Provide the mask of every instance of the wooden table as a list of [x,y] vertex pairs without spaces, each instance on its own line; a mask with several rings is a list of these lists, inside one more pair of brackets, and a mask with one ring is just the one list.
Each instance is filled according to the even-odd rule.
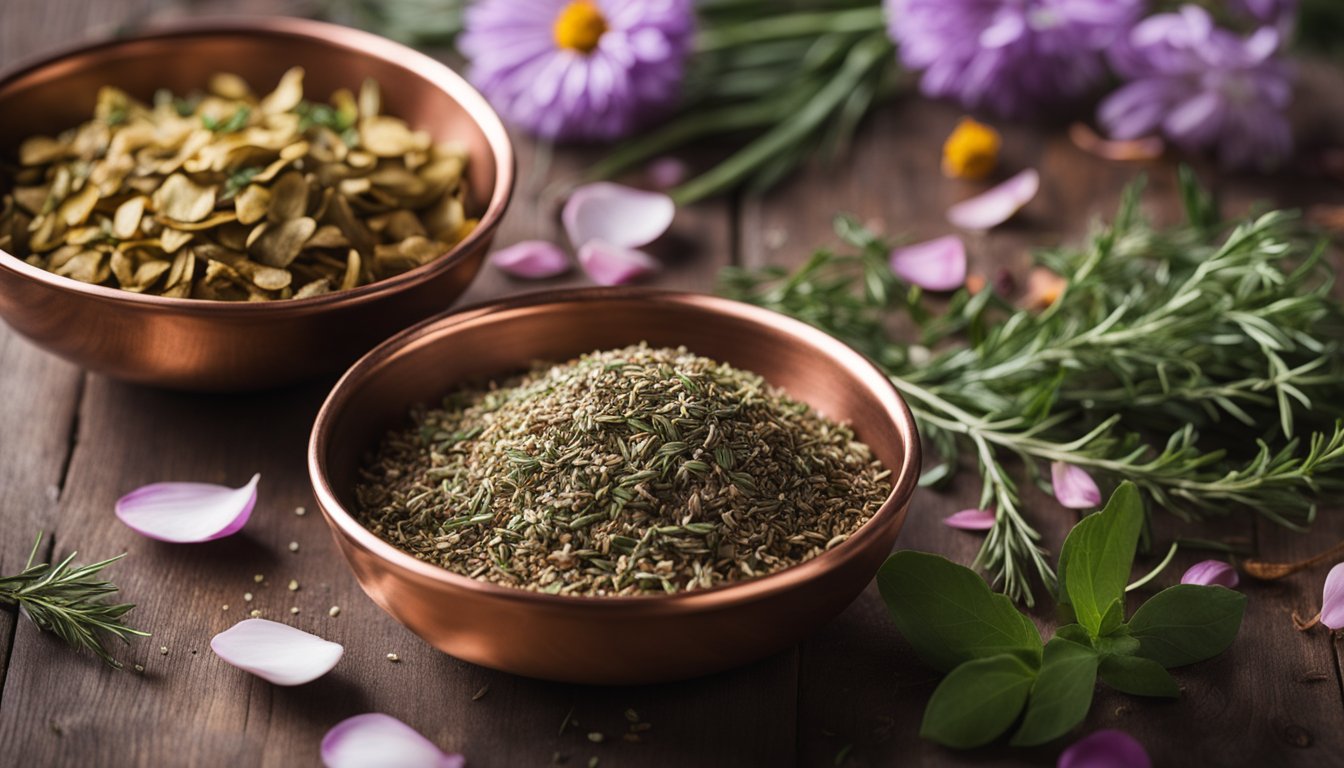
[[[393,714],[477,766],[562,765],[643,766],[1054,764],[1060,744],[1029,751],[950,752],[916,737],[921,711],[938,678],[914,659],[871,588],[841,616],[797,647],[729,673],[674,684],[632,688],[598,688],[537,682],[467,664],[431,649],[362,595],[318,514],[295,515],[295,507],[313,508],[303,454],[312,418],[332,379],[289,390],[239,396],[198,396],[134,387],[82,372],[0,329],[0,573],[17,572],[37,531],[47,530],[42,556],[61,556],[77,548],[85,560],[130,552],[110,573],[137,608],[129,619],[155,636],[116,651],[132,671],[114,671],[87,655],[77,655],[10,609],[0,611],[0,763],[16,765],[311,765],[325,730],[347,716],[372,710]],[[1324,765],[1344,759],[1338,640],[1321,630],[1297,632],[1289,616],[1318,609],[1322,570],[1273,584],[1246,584],[1249,605],[1241,634],[1226,655],[1176,673],[1184,694],[1174,703],[1139,699],[1102,689],[1079,735],[1101,728],[1123,728],[1140,738],[1159,765]],[[829,221],[840,210],[917,238],[946,232],[942,211],[971,188],[940,178],[937,148],[960,113],[948,106],[907,99],[871,119],[844,164],[807,170],[770,196],[725,199],[684,209],[657,251],[668,267],[654,284],[709,292],[722,265],[797,264],[815,247],[835,242]],[[1145,208],[1160,221],[1174,218],[1173,166],[1106,163],[1078,151],[1053,126],[1006,126],[1005,167],[1037,166],[1047,183],[1019,222],[968,241],[976,268],[1026,270],[1029,247],[1078,239],[1095,217],[1110,216],[1122,186],[1144,170],[1151,176]],[[114,500],[135,486],[170,478],[241,485],[256,470],[262,473],[259,507],[243,534],[205,545],[173,546],[141,538],[112,515]],[[344,644],[347,655],[331,675],[300,688],[277,688],[225,664],[209,650],[209,639],[254,609]],[[193,12],[150,0],[6,0],[0,7],[0,65],[150,14]],[[548,181],[573,175],[593,153],[545,150],[519,136],[520,186],[498,244],[559,235],[555,205],[545,194]],[[1162,532],[1236,540],[1275,560],[1303,557],[1344,536],[1344,519],[1335,508],[1305,537],[1245,515],[1211,527],[1181,529],[1161,518]],[[919,493],[898,545],[971,561],[980,538],[941,526],[943,515],[974,504],[978,486],[970,472],[949,494]],[[1217,189],[1233,210],[1262,197],[1289,204],[1344,200],[1341,186],[1312,178],[1220,178]],[[545,285],[513,282],[487,267],[462,302],[584,281],[578,273]],[[1038,493],[1027,498],[1033,518],[1054,547],[1076,518]],[[1322,104],[1344,103],[1344,78],[1316,71],[1309,76]],[[1307,130],[1344,136],[1344,118],[1313,109]],[[636,743],[622,740],[630,708],[653,727]],[[1198,554],[1185,552],[1161,580],[1170,584]]]

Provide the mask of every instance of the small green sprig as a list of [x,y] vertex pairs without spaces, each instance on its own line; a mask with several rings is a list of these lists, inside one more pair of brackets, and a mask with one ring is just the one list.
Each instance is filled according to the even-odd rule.
[[113,583],[96,578],[103,569],[122,558],[125,554],[83,566],[71,565],[77,553],[73,552],[57,564],[35,563],[42,539],[39,532],[23,571],[15,575],[0,578],[0,602],[19,605],[24,613],[41,629],[52,631],[73,648],[90,650],[112,666],[120,668],[122,664],[111,657],[105,646],[105,640],[109,635],[128,643],[131,636],[148,637],[149,633],[135,629],[123,623],[122,617],[133,608],[134,604],[106,602],[104,598],[119,591]]
[[925,663],[947,674],[927,704],[920,735],[953,748],[970,748],[987,744],[1015,727],[1012,746],[1040,745],[1063,736],[1087,717],[1097,680],[1131,695],[1176,698],[1180,690],[1167,669],[1202,661],[1222,653],[1236,637],[1244,612],[1246,596],[1223,587],[1182,584],[1158,592],[1125,620],[1125,595],[1145,515],[1140,493],[1132,483],[1121,483],[1102,512],[1086,517],[1068,534],[1059,561],[1061,609],[1073,619],[1044,643],[1034,623],[1002,595],[995,595],[975,572],[935,555],[902,550],[887,560],[878,575],[878,586],[901,633]]
[[[1314,519],[1317,499],[1344,488],[1344,311],[1331,294],[1335,279],[1320,244],[1304,237],[1290,212],[1276,211],[1224,225],[1209,198],[1183,170],[1180,187],[1190,221],[1182,226],[1159,231],[1136,214],[1141,185],[1131,187],[1113,224],[1095,232],[1083,246],[1042,252],[1038,259],[1067,280],[1065,291],[1044,311],[1016,308],[992,291],[957,291],[940,308],[927,303],[918,288],[902,285],[887,266],[888,244],[847,219],[838,220],[837,231],[857,252],[821,251],[792,274],[778,269],[725,271],[721,289],[727,295],[798,317],[850,343],[878,363],[909,402],[934,458],[925,471],[923,484],[936,486],[954,475],[961,456],[972,456],[982,478],[981,506],[998,515],[977,560],[1012,598],[1030,601],[1033,576],[1052,586],[1055,578],[1021,502],[1019,483],[1024,479],[1049,490],[1041,469],[1052,461],[1075,465],[1111,482],[1133,481],[1155,507],[1189,520],[1247,508],[1287,526],[1302,527]],[[893,315],[905,315],[914,332],[902,338],[890,330]]]

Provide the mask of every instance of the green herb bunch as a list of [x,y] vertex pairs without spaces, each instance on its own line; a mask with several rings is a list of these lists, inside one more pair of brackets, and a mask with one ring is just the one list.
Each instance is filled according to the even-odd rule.
[[1210,659],[1230,646],[1241,624],[1246,597],[1221,586],[1177,585],[1157,593],[1125,620],[1125,592],[1144,519],[1143,503],[1135,485],[1125,482],[1115,492],[1102,512],[1084,518],[1068,535],[1059,558],[1061,608],[1077,621],[1060,627],[1045,644],[1035,625],[1004,596],[993,593],[977,573],[935,555],[902,550],[889,558],[878,574],[878,585],[899,630],[925,664],[947,673],[927,704],[920,735],[950,747],[971,748],[992,742],[1016,725],[1010,744],[1029,747],[1059,738],[1083,721],[1089,710],[1098,676],[1107,685],[1129,694],[1175,698],[1180,689],[1167,669]]
[[[1324,258],[1324,245],[1304,238],[1290,212],[1274,211],[1229,224],[1219,221],[1211,200],[1183,169],[1181,185],[1189,222],[1179,227],[1157,230],[1138,217],[1139,183],[1129,188],[1114,223],[1095,232],[1083,246],[1040,252],[1039,261],[1068,280],[1063,293],[1045,310],[1018,309],[992,290],[955,292],[940,311],[929,307],[919,289],[901,284],[887,265],[888,244],[844,218],[836,229],[857,253],[819,252],[792,274],[776,268],[725,271],[721,290],[728,295],[804,319],[862,350],[887,371],[914,411],[933,458],[921,481],[934,486],[953,476],[962,455],[973,456],[983,481],[980,504],[998,517],[977,559],[1011,598],[1030,600],[1033,573],[1051,586],[1055,579],[1018,494],[1021,478],[1050,489],[1041,469],[1051,461],[1075,465],[1105,480],[1134,482],[1152,505],[1185,519],[1249,508],[1287,526],[1300,527],[1314,519],[1317,499],[1344,488],[1344,311],[1331,294],[1335,274]],[[918,337],[914,342],[896,337],[889,321],[899,313],[911,319]]]
[[15,575],[0,578],[0,603],[17,604],[39,628],[53,632],[73,648],[90,650],[113,667],[122,666],[106,651],[105,640],[109,635],[128,643],[131,636],[146,637],[150,634],[133,628],[123,623],[123,616],[134,608],[133,604],[107,602],[104,598],[119,591],[115,584],[97,577],[103,569],[122,558],[124,554],[84,566],[71,565],[77,553],[72,553],[55,565],[34,562],[43,537],[39,533],[23,571]]

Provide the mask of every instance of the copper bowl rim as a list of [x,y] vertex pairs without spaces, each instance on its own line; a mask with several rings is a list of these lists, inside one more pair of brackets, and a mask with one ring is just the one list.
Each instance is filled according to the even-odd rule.
[[[430,318],[397,334],[363,356],[336,383],[318,412],[308,443],[308,468],[315,495],[327,521],[335,533],[374,555],[385,565],[438,585],[541,608],[625,611],[639,608],[686,613],[726,603],[747,602],[795,589],[861,553],[870,540],[881,535],[882,524],[903,512],[917,487],[921,463],[921,446],[912,412],[888,378],[870,360],[846,344],[805,323],[767,309],[711,295],[643,288],[589,288],[543,291],[479,304]],[[905,445],[902,465],[888,468],[893,472],[892,490],[876,513],[845,541],[811,559],[759,578],[712,588],[665,595],[596,597],[546,594],[479,581],[412,557],[367,529],[338,501],[327,477],[326,451],[337,416],[352,402],[352,392],[382,366],[428,337],[452,332],[453,327],[511,311],[552,303],[596,303],[611,300],[636,300],[649,304],[649,311],[657,311],[659,305],[680,305],[775,328],[847,362],[845,371],[880,400]]]
[[146,40],[188,41],[194,37],[223,34],[302,38],[329,43],[344,51],[358,51],[407,69],[420,76],[459,103],[484,134],[496,165],[494,190],[477,226],[469,235],[433,261],[403,273],[359,287],[313,297],[265,302],[238,302],[145,295],[116,288],[88,284],[40,269],[0,249],[0,266],[59,290],[154,311],[174,311],[190,315],[243,317],[262,316],[279,318],[334,306],[353,306],[373,301],[453,269],[493,235],[509,205],[513,190],[516,160],[510,138],[498,114],[472,85],[443,63],[402,44],[371,33],[339,25],[300,18],[260,16],[207,17],[150,25],[141,32],[130,36],[105,36],[20,62],[0,72],[0,90],[17,78],[51,67],[73,57],[94,54]]

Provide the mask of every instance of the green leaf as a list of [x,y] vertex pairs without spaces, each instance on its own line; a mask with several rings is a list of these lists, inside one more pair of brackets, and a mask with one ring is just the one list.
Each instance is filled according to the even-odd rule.
[[1139,641],[1125,633],[1127,629],[1122,632],[1097,638],[1092,644],[1099,653],[1113,655],[1135,655],[1139,651],[1140,645]]
[[1010,743],[1015,746],[1032,746],[1045,743],[1063,735],[1080,723],[1086,716],[1092,701],[1097,673],[1099,658],[1093,649],[1059,638],[1054,638],[1045,646],[1042,665],[1033,685],[1023,721]]
[[1085,646],[1091,646],[1093,643],[1093,639],[1084,627],[1075,623],[1071,623],[1058,628],[1055,633],[1054,638],[1066,640]]
[[1016,609],[1006,596],[994,593],[977,573],[937,555],[901,550],[890,557],[876,575],[879,589],[901,633],[924,663],[939,670],[948,671],[967,661],[1009,653],[1019,654],[1033,667],[1040,662],[1042,643],[1039,632],[1031,620]]
[[1162,665],[1149,659],[1130,655],[1113,655],[1109,654],[1102,657],[1099,669],[1101,680],[1113,688],[1132,695],[1175,698],[1179,696],[1179,689],[1175,680]]
[[938,686],[925,709],[919,735],[949,747],[965,749],[984,745],[994,740],[1016,721],[1032,688],[1035,673],[1015,655],[1003,654],[986,658],[968,661],[956,667]]
[[1104,637],[1113,633],[1124,624],[1124,600],[1122,596],[1112,601],[1103,614],[1098,632],[1098,637]]
[[1137,610],[1127,625],[1132,636],[1140,642],[1139,656],[1150,659],[1168,668],[1190,664],[1210,658],[1222,652],[1232,643],[1240,626],[1246,602],[1245,594],[1219,586],[1181,584],[1166,589],[1153,596]]
[[1079,622],[1094,636],[1102,635],[1103,617],[1113,601],[1123,599],[1143,521],[1143,506],[1137,487],[1127,480],[1119,486],[1101,512],[1085,518],[1074,527],[1066,539],[1060,554],[1061,587],[1065,592]]

